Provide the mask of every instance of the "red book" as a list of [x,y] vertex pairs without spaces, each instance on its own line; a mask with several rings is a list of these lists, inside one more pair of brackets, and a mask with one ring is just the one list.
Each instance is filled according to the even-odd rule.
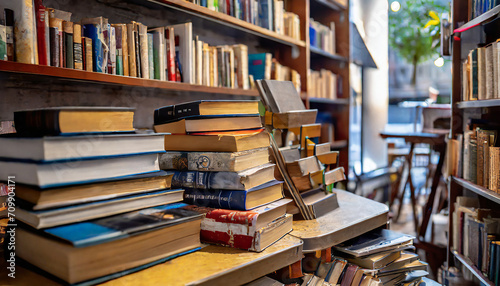
[[47,15],[46,10],[42,3],[42,0],[35,0],[35,14],[36,18],[37,36],[38,59],[40,65],[48,65],[49,59],[48,61],[47,55],[48,55],[46,39],[48,37],[46,27],[49,26],[45,23],[50,19],[46,18]]
[[216,209],[208,212],[202,221],[201,226],[201,240],[208,243],[220,244],[226,246],[260,252],[292,230],[292,215],[286,215],[286,205],[292,200],[288,199],[282,199],[277,201],[250,211],[239,211],[220,209]]
[[165,30],[167,58],[167,65],[168,81],[176,81],[177,77],[175,61],[175,44],[174,29],[172,28],[167,27]]

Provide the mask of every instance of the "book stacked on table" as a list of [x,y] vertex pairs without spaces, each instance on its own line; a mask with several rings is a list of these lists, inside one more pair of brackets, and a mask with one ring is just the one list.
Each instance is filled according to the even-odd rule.
[[113,274],[122,271],[132,271],[146,264],[154,263],[199,247],[200,214],[184,208],[182,189],[170,189],[172,174],[159,169],[158,153],[164,153],[164,136],[160,134],[135,134],[133,126],[134,110],[125,108],[65,107],[14,112],[14,118],[18,134],[1,136],[0,167],[0,178],[9,178],[9,183],[15,182],[16,214],[20,227],[16,229],[16,256],[38,267],[61,280],[71,283],[86,281]]
[[155,131],[171,133],[165,136],[165,153],[160,156],[160,168],[164,170],[174,170],[171,186],[185,189],[183,202],[198,206],[205,214],[201,227],[201,241],[256,251],[262,250],[282,237],[292,229],[292,217],[286,214],[286,204],[291,200],[283,200],[282,183],[274,178],[275,165],[269,162],[269,135],[263,130],[258,109],[258,101],[198,101],[158,108],[155,112]]

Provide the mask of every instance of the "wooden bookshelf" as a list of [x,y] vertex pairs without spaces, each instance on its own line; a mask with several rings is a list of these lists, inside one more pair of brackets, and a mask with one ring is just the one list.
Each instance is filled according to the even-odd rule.
[[472,108],[494,107],[500,107],[500,99],[489,99],[487,100],[482,100],[466,101],[462,101],[457,103],[457,107],[461,109]]
[[305,40],[298,40],[288,36],[279,34],[275,32],[236,18],[221,12],[211,10],[205,7],[183,0],[147,0],[156,3],[188,13],[195,16],[199,17],[241,30],[245,32],[253,34],[276,42],[292,46],[305,47],[306,45]]
[[500,13],[500,6],[497,6],[492,9],[475,18],[470,21],[467,22],[454,30],[455,33],[463,32],[464,31],[471,28],[482,24],[494,18],[497,18]]
[[47,76],[60,79],[73,80],[89,82],[95,82],[109,84],[115,84],[127,86],[132,86],[150,88],[156,88],[175,91],[199,93],[220,94],[239,95],[243,96],[258,97],[258,92],[254,90],[235,89],[219,87],[213,87],[175,82],[155,80],[145,79],[133,77],[115,75],[71,69],[40,65],[26,64],[0,60],[0,72],[6,72],[44,76]]
[[369,231],[387,224],[388,214],[389,208],[385,205],[363,197],[358,196],[346,191],[338,190],[334,190],[337,194],[339,204],[338,208],[317,219],[307,221],[305,220],[293,221],[293,230],[290,234],[304,241],[303,251],[307,253],[328,248]]
[[[122,286],[131,285],[239,285],[244,284],[287,266],[302,259],[302,251],[303,241],[287,234],[286,236],[260,253],[246,251],[227,247],[210,245],[197,251],[122,277],[102,283],[98,285],[118,285]],[[17,285],[62,285],[20,265],[16,265],[16,278],[13,283]],[[7,262],[2,258],[0,265],[5,270]]]
[[471,261],[471,260],[464,256],[460,254],[456,251],[452,251],[453,254],[455,258],[461,262],[471,273],[485,285],[487,285],[494,286],[495,284],[488,279]]
[[335,11],[342,11],[346,9],[346,5],[337,1],[333,0],[311,0],[311,5],[318,4],[322,6],[323,7],[327,7]]
[[320,60],[329,59],[341,62],[348,62],[348,59],[339,55],[335,54],[332,54],[316,47],[310,45],[311,59],[317,58]]
[[452,181],[455,182],[459,185],[466,189],[475,193],[491,201],[493,201],[498,204],[500,204],[500,194],[497,193],[485,188],[463,179],[462,178],[452,177]]

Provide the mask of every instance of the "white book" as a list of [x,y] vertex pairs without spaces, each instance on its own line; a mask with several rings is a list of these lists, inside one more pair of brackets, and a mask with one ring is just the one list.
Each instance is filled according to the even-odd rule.
[[174,34],[179,37],[179,58],[180,64],[182,68],[182,74],[183,82],[193,84],[195,83],[192,69],[193,63],[193,50],[192,43],[193,45],[192,22],[180,24],[169,26],[174,29]]

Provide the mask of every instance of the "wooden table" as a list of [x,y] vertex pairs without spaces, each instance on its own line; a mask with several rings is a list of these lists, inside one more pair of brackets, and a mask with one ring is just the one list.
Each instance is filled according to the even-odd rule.
[[[258,253],[226,247],[210,245],[200,250],[125,276],[100,284],[108,286],[141,285],[229,285],[244,284],[294,263],[302,259],[302,248],[303,242],[299,239],[290,235],[286,236],[262,252]],[[16,270],[16,278],[8,281],[9,285],[34,285],[41,286],[62,285],[39,274],[17,265]],[[7,277],[5,260],[0,258],[0,277]],[[0,285],[4,285],[1,280]]]
[[379,227],[387,224],[388,213],[389,209],[386,205],[377,202],[345,191],[335,189],[338,199],[339,207],[319,218],[312,220],[303,220],[293,221],[293,230],[290,234],[304,241],[303,251],[306,253],[325,249]]
[[[424,239],[429,221],[432,214],[433,205],[437,190],[438,185],[442,175],[441,171],[444,161],[446,145],[445,140],[445,134],[435,133],[423,133],[419,132],[411,133],[403,133],[381,132],[380,136],[385,139],[390,138],[399,138],[403,139],[410,144],[409,154],[406,156],[405,167],[407,169],[406,178],[403,178],[402,182],[404,182],[403,187],[399,195],[400,207],[399,205],[398,216],[401,211],[402,201],[406,187],[409,184],[415,228],[418,238],[422,240]],[[423,216],[422,223],[419,225],[416,213],[416,202],[415,191],[411,176],[411,170],[413,153],[415,144],[422,143],[431,145],[435,151],[439,152],[439,160],[432,181],[431,191],[423,211]]]

